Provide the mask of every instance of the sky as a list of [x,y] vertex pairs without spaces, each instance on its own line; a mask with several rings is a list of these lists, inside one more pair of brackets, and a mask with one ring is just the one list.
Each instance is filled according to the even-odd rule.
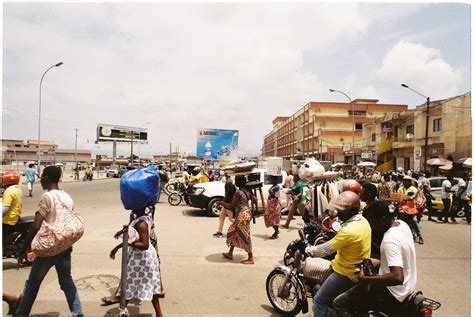
[[[169,144],[191,154],[195,153],[197,128],[239,129],[239,152],[243,155],[258,154],[262,146],[264,137],[272,128],[272,121],[276,116],[291,115],[310,101],[346,102],[345,96],[329,92],[329,88],[343,91],[353,99],[362,98],[378,99],[380,103],[407,104],[410,108],[423,103],[423,98],[400,86],[402,82],[434,100],[447,98],[470,91],[471,69],[470,5],[458,3],[124,3],[3,3],[2,137],[6,139],[38,139],[39,84],[43,72],[52,65],[63,61],[63,66],[52,68],[45,76],[42,84],[41,139],[54,141],[62,148],[74,148],[75,129],[78,129],[78,148],[92,150],[93,154],[111,154],[111,144],[95,144],[97,123],[149,128],[149,143],[138,147],[142,157],[169,152]],[[118,154],[129,155],[130,145],[118,145]]]

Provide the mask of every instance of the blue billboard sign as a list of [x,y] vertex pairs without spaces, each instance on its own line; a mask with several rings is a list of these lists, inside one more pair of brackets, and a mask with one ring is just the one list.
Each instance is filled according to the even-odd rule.
[[237,159],[238,143],[239,130],[210,129],[197,129],[197,149],[196,154],[198,158],[218,160],[222,160]]

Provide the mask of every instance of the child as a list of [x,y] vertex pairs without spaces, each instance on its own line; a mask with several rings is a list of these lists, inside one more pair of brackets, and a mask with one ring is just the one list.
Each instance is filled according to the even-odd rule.
[[[151,243],[150,239],[153,220],[146,213],[146,206],[138,210],[131,210],[136,218],[128,226],[135,229],[138,235],[135,239],[131,240],[128,256],[128,261],[126,278],[127,286],[125,296],[127,301],[135,298],[144,301],[152,301],[156,316],[163,316],[159,302],[159,295],[161,291],[159,262],[156,250]],[[110,253],[110,257],[114,260],[116,252],[123,246],[119,243]]]
[[279,198],[280,191],[280,187],[278,184],[278,177],[274,176],[271,176],[271,180],[272,186],[269,190],[269,194],[266,207],[266,211],[264,217],[265,225],[268,229],[268,227],[273,227],[274,232],[270,239],[278,239],[281,210],[281,204]]

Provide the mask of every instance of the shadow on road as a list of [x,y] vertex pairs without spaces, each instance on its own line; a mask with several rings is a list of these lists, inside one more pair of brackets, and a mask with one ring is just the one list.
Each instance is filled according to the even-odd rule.
[[184,216],[197,217],[207,217],[207,213],[203,210],[199,209],[186,209],[188,210],[183,210],[182,212]]
[[[140,314],[140,307],[142,304],[140,301],[139,306],[132,305],[134,304],[129,304],[127,307],[128,312],[128,316],[145,317],[151,317],[154,315],[150,313],[146,313]],[[104,316],[118,316],[119,312],[119,306],[116,307],[109,310],[108,310]],[[146,304],[152,305],[150,301]]]
[[224,257],[221,253],[216,253],[218,254],[212,254],[205,257],[206,260],[210,262],[217,263],[229,263],[242,265],[241,264],[240,262],[246,259],[247,259],[247,255],[241,254],[234,254],[233,256],[233,260],[230,260]]
[[15,259],[15,262],[3,262],[3,271],[9,270],[12,269],[18,269],[19,267],[18,263],[17,263]]
[[262,304],[261,307],[270,314],[269,316],[275,317],[280,316],[282,315],[278,314],[272,306],[264,304]]
[[263,241],[269,240],[269,239],[271,235],[259,234],[254,234],[251,236],[258,238],[265,240]]
[[49,313],[39,314],[34,314],[28,315],[33,317],[38,316],[43,316],[54,317],[58,317],[62,315],[58,312],[47,312]]

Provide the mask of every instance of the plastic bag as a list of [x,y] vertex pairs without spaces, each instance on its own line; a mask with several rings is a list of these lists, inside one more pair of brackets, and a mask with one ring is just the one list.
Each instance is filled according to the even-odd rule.
[[128,172],[123,175],[120,180],[120,188],[121,200],[125,209],[130,210],[136,210],[156,204],[158,202],[160,194],[160,177],[158,172],[152,165],[144,169],[136,169]]

